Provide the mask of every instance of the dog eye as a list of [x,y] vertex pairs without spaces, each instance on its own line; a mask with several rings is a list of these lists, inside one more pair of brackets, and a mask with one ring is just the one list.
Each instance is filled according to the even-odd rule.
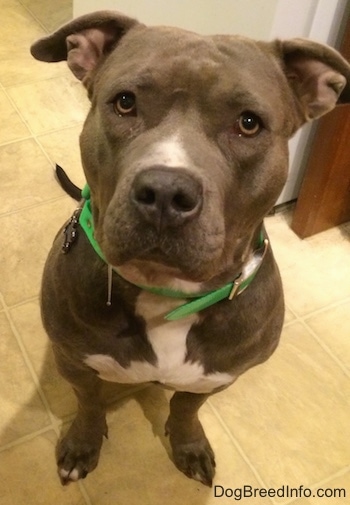
[[136,116],[136,99],[135,95],[131,92],[122,92],[117,95],[113,103],[114,112],[120,117],[127,116]]
[[255,114],[249,111],[243,112],[237,120],[234,129],[235,133],[240,136],[251,137],[256,136],[261,130],[263,126],[260,118]]

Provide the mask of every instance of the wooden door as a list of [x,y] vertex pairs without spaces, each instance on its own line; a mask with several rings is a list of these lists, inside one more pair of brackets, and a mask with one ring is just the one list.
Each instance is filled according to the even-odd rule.
[[[292,220],[292,228],[300,237],[304,238],[350,220],[350,105],[343,105],[338,107],[326,116],[320,119],[311,149],[306,171]],[[342,43],[339,50],[345,58],[350,62],[350,16],[349,16]]]

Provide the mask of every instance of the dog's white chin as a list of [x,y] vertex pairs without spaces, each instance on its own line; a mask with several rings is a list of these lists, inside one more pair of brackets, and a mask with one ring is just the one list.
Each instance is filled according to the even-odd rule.
[[162,264],[150,261],[133,260],[121,266],[113,267],[123,278],[133,284],[141,286],[150,287],[164,288],[191,294],[200,293],[203,285],[201,282],[195,282],[185,278],[178,269],[166,266]]

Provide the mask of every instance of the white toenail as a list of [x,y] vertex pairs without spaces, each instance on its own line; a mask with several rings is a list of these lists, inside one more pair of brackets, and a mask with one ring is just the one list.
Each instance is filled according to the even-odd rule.
[[73,469],[69,475],[69,479],[73,481],[77,481],[79,478],[79,473],[77,469]]

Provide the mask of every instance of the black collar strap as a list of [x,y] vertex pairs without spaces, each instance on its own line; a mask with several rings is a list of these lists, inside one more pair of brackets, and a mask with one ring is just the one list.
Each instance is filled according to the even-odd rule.
[[[161,296],[172,297],[182,299],[191,298],[191,299],[165,315],[165,319],[172,321],[180,319],[205,309],[225,299],[231,300],[243,292],[253,280],[259,269],[267,251],[269,242],[264,229],[261,230],[258,248],[254,251],[253,256],[249,262],[245,265],[241,273],[232,281],[220,288],[204,294],[190,294],[166,288],[151,287],[140,285],[136,285],[142,289]],[[94,237],[94,229],[89,187],[86,185],[82,191],[82,196],[85,200],[79,219],[79,223],[83,229],[93,248],[103,261],[107,263],[98,243]],[[119,275],[118,269],[112,267],[115,272]]]

